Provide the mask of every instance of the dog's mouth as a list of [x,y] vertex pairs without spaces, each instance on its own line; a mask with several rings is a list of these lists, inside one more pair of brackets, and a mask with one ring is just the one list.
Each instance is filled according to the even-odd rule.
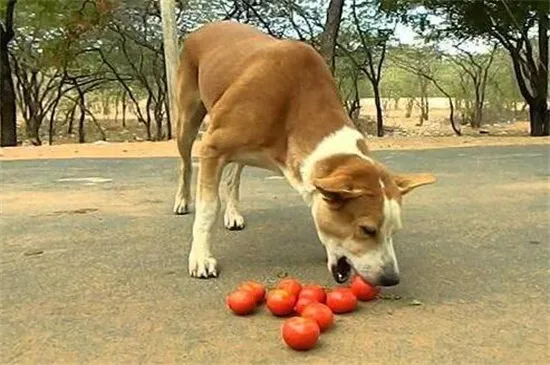
[[350,278],[352,268],[348,260],[344,255],[338,259],[337,263],[331,266],[331,271],[334,278],[336,282],[340,284],[345,282]]

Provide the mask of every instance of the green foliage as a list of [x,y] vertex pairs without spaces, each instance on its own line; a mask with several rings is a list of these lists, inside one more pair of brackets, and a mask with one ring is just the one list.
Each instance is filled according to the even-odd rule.
[[[519,1],[505,0],[462,0],[458,1],[452,0],[381,0],[382,8],[390,13],[399,13],[403,19],[417,26],[419,30],[425,31],[431,28],[440,37],[451,37],[462,39],[480,37],[488,38],[493,37],[497,33],[510,37],[520,37],[522,26],[533,21],[537,11],[545,11],[548,5],[544,1],[536,0],[523,0]],[[420,5],[423,10],[418,9]]]
[[[32,72],[38,73],[45,82],[38,88],[47,102],[56,96],[58,84],[65,96],[56,106],[61,111],[70,109],[76,97],[75,85],[81,85],[89,96],[88,100],[112,100],[125,90],[143,122],[150,124],[165,117],[166,88],[161,20],[158,0],[81,0],[63,1],[41,0],[19,0],[16,7],[15,20],[15,37],[10,49],[17,71],[32,81]],[[442,88],[459,100],[473,100],[474,89],[466,74],[454,61],[457,54],[442,54],[439,40],[486,39],[500,36],[513,40],[522,36],[517,29],[532,25],[539,1],[485,0],[348,0],[345,4],[338,42],[335,75],[344,100],[355,96],[355,88],[361,98],[374,96],[374,87],[378,87],[382,98],[433,96],[443,95],[425,76],[435,78]],[[324,24],[327,1],[314,2],[307,0],[176,0],[176,19],[181,36],[212,20],[231,19],[252,24],[277,37],[301,39],[316,46]],[[487,85],[487,101],[491,106],[498,105],[510,106],[520,98],[508,52],[501,49],[496,53]],[[412,24],[420,36],[415,45],[401,45],[396,37],[395,28],[398,23]],[[143,106],[142,100],[148,100],[147,108]],[[485,55],[475,55],[482,60]]]

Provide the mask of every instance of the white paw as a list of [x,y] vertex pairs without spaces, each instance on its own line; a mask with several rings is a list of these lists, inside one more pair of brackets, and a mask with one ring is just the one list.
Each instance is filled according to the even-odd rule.
[[174,214],[180,215],[184,215],[190,213],[190,209],[189,204],[184,200],[186,199],[176,197],[173,209]]
[[245,225],[244,219],[242,215],[234,208],[228,207],[225,212],[224,217],[224,223],[225,227],[229,230],[240,230],[244,229]]
[[191,277],[202,278],[217,277],[217,268],[216,270],[217,263],[216,259],[210,256],[203,253],[191,251],[189,258],[189,274]]

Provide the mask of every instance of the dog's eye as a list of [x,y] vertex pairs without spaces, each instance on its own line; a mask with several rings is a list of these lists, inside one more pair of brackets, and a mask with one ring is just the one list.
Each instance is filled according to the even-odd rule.
[[376,228],[371,226],[361,226],[362,231],[367,235],[370,236],[375,236],[377,232]]

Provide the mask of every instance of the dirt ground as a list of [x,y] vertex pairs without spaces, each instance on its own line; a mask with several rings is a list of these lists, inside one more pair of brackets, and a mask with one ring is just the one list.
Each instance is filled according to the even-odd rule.
[[[63,158],[120,158],[151,157],[175,157],[178,153],[174,139],[169,141],[149,142],[105,142],[101,141],[89,144],[77,144],[45,145],[37,147],[33,146],[25,146],[5,148],[0,148],[0,160],[58,159]],[[372,150],[412,150],[476,146],[536,145],[548,145],[550,141],[548,137],[535,138],[526,136],[449,136],[447,137],[390,137],[378,138],[372,137],[369,141],[369,145]],[[194,144],[193,154],[197,157],[200,153],[200,140]]]

